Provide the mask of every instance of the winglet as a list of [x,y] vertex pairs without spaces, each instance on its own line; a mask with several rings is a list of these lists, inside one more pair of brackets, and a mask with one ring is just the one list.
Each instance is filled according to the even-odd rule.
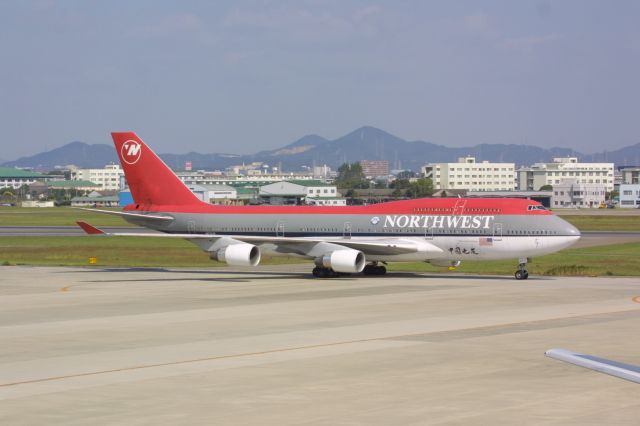
[[78,221],[77,224],[84,230],[86,234],[93,235],[98,235],[105,234],[103,231],[87,223],[82,221]]

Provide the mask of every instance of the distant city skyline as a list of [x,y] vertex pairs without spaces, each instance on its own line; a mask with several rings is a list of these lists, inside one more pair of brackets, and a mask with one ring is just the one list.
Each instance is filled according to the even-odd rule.
[[414,1],[401,2],[339,1],[179,1],[93,2],[42,0],[0,2],[0,42],[5,66],[0,69],[0,112],[3,134],[2,160],[12,160],[61,146],[72,141],[110,144],[110,131],[134,130],[158,152],[223,152],[246,154],[281,147],[311,133],[333,140],[365,124],[380,128],[407,140],[423,140],[454,148],[485,143],[534,145],[545,148],[560,146],[591,154],[640,143],[640,120],[636,119],[640,87],[640,1],[464,1],[458,2]]

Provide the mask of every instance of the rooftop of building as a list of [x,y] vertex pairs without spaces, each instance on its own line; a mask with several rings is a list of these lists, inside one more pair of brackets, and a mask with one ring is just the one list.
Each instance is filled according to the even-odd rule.
[[326,184],[319,180],[288,180],[282,182],[288,182],[302,186],[311,187],[323,187],[336,186],[334,185]]
[[84,197],[78,196],[80,197],[74,197],[70,200],[73,202],[83,201],[88,202],[118,202],[120,197],[116,196],[93,196],[95,197],[87,196],[82,196]]
[[201,191],[205,190],[210,191],[233,191],[237,189],[232,186],[228,185],[220,184],[188,184],[189,189]]
[[40,178],[45,177],[41,173],[8,167],[0,167],[0,178]]
[[101,186],[90,181],[80,180],[66,180],[64,181],[54,181],[50,182],[47,186],[54,189],[59,188],[98,188]]

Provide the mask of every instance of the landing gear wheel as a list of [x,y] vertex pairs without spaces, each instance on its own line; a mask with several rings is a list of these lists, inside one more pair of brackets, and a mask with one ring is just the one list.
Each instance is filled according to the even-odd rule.
[[375,264],[376,263],[372,264],[367,264],[362,271],[364,275],[385,275],[386,273],[386,267],[381,265]]
[[336,272],[330,268],[320,267],[315,267],[312,271],[313,276],[317,278],[334,278],[339,276],[339,273]]

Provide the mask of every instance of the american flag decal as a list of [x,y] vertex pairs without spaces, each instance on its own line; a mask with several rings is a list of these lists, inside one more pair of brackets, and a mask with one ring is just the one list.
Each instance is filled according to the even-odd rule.
[[492,246],[493,242],[493,238],[491,237],[480,237],[479,240],[479,245],[482,246]]

